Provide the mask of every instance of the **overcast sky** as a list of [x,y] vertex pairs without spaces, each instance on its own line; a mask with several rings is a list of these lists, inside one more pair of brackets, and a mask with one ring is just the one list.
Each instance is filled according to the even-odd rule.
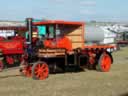
[[67,20],[84,21],[96,20],[99,21],[128,21],[128,0],[1,0],[0,3],[0,20],[23,20],[27,17],[32,17],[42,19],[42,18],[55,19]]

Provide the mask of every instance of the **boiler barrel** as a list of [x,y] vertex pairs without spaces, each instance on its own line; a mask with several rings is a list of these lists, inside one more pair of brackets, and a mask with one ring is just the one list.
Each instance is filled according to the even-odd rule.
[[92,42],[98,43],[102,42],[104,39],[104,32],[100,27],[96,26],[85,26],[85,32],[84,36],[85,38],[85,42],[89,42],[94,43]]

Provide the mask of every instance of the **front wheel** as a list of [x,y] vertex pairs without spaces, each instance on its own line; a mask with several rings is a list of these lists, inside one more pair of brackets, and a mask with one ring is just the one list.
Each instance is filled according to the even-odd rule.
[[39,80],[43,80],[47,78],[49,74],[49,68],[46,62],[39,62],[35,63],[32,67],[32,78],[35,79]]
[[99,71],[104,72],[108,72],[110,70],[112,62],[112,58],[111,57],[108,53],[104,52],[105,53],[102,53],[100,57],[97,65],[96,64],[96,69]]

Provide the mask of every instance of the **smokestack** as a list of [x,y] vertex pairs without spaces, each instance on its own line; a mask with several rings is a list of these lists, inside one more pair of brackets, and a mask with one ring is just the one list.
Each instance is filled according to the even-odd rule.
[[30,45],[32,42],[32,35],[33,27],[32,25],[33,21],[32,23],[33,19],[31,18],[27,18],[26,20],[28,33],[28,38]]

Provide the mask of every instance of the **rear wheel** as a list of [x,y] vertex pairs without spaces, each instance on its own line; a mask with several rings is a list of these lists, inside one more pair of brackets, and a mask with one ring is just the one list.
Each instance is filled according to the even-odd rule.
[[22,71],[22,74],[27,77],[31,77],[32,75],[32,66],[30,65],[28,65],[24,67]]
[[32,65],[28,65],[26,61],[24,59],[21,63],[21,66],[20,71],[23,76],[31,77],[32,75]]
[[35,63],[32,67],[32,75],[33,79],[42,80],[46,79],[48,77],[49,73],[49,68],[47,64],[48,63],[42,62],[39,62]]
[[108,72],[109,71],[111,67],[112,61],[111,57],[108,53],[104,52],[105,53],[102,53],[99,59],[98,63],[96,67],[97,70],[103,72]]

